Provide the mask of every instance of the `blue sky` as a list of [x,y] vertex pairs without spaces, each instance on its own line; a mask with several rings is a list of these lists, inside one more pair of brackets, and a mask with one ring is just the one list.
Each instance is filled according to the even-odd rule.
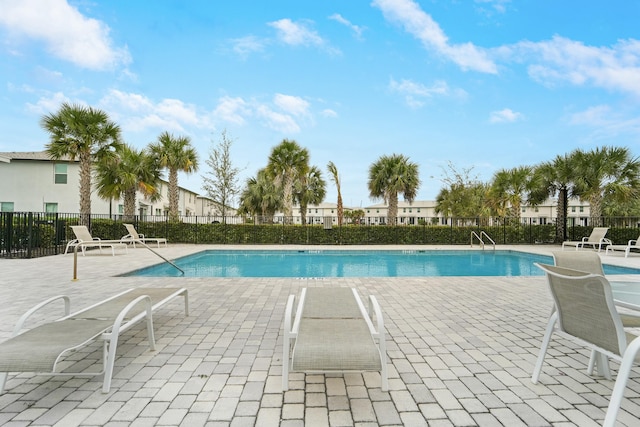
[[49,138],[38,125],[42,115],[56,111],[62,102],[82,103],[104,110],[121,126],[125,142],[142,148],[164,131],[190,137],[199,154],[202,166],[196,174],[180,176],[180,185],[202,194],[201,177],[207,170],[205,160],[224,129],[234,141],[231,150],[235,166],[242,168],[242,182],[266,164],[271,148],[287,137],[309,150],[312,164],[321,168],[328,183],[327,202],[336,202],[336,192],[325,168],[332,160],[340,171],[344,204],[354,207],[372,205],[366,186],[369,166],[383,155],[401,153],[420,165],[421,186],[416,199],[433,200],[439,192],[448,162],[459,170],[472,168],[472,175],[487,181],[497,170],[546,161],[577,148],[589,149],[605,145],[628,146],[636,156],[640,154],[640,2],[621,0],[598,1],[592,0],[408,0],[324,1],[274,0],[194,1],[0,0],[0,151],[41,151]]

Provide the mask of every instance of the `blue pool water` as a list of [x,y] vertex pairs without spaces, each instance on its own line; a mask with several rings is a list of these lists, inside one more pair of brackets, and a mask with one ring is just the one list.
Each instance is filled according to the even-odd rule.
[[[459,276],[540,276],[543,272],[533,264],[536,262],[553,264],[552,257],[507,250],[487,251],[452,250],[400,251],[333,250],[207,250],[173,261],[185,272],[184,277],[384,277]],[[126,276],[179,277],[183,274],[167,262],[129,273]],[[604,265],[605,274],[640,274],[640,270]]]

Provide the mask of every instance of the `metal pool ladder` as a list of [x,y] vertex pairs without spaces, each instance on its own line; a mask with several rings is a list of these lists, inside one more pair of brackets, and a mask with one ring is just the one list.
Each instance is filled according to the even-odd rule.
[[474,241],[474,237],[478,240],[484,251],[485,246],[485,242],[483,239],[483,237],[491,243],[493,247],[493,250],[495,250],[495,243],[494,241],[486,232],[482,231],[478,235],[475,231],[471,231],[471,247],[473,247]]

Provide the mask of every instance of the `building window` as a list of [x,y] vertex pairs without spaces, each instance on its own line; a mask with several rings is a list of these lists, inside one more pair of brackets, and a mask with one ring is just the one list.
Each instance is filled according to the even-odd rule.
[[403,213],[406,213],[406,208],[403,208]]
[[580,213],[584,212],[584,207],[582,206],[579,207],[579,211]]
[[14,202],[0,202],[0,212],[14,212]]
[[379,213],[379,209],[378,210],[377,208],[376,213]]
[[537,207],[535,207],[534,211],[537,212],[539,212],[539,208]]
[[119,214],[123,214],[124,212],[124,206],[121,204],[119,204],[118,207],[118,212]]
[[522,211],[523,213],[526,212],[526,207],[522,207]]
[[574,206],[571,207],[571,212],[575,213],[576,211],[576,207]]
[[45,212],[48,213],[57,213],[58,211],[58,203],[45,203]]
[[54,164],[54,183],[57,184],[67,184],[67,164]]
[[158,208],[156,208],[155,211],[155,215],[160,216],[162,215],[162,209]]
[[417,208],[417,212],[420,213],[420,208]]

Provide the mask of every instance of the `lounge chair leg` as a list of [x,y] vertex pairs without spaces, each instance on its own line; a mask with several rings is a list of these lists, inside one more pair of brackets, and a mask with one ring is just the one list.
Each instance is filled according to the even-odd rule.
[[9,373],[0,373],[0,393],[1,395],[4,391],[4,387],[5,387],[8,374]]
[[640,349],[640,339],[636,338],[630,343],[625,352],[619,369],[603,424],[603,427],[614,427],[618,412],[621,405],[625,390],[634,361]]
[[542,342],[538,358],[532,376],[532,383],[537,384],[539,378],[546,354],[555,326],[557,319],[557,312],[554,312],[549,319],[548,323]]

